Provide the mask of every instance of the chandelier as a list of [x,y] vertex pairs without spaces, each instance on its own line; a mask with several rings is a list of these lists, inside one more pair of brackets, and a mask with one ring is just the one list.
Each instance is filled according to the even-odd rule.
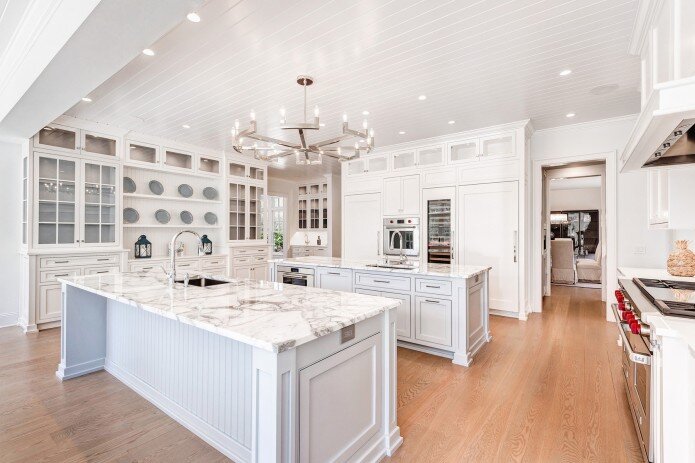
[[[323,155],[343,161],[359,157],[361,153],[368,153],[373,149],[374,129],[368,129],[368,121],[364,120],[362,126],[362,131],[351,129],[348,124],[347,114],[343,114],[342,127],[342,134],[314,143],[307,143],[306,132],[312,130],[316,131],[320,130],[318,105],[314,107],[314,115],[312,123],[307,121],[307,87],[315,83],[311,76],[299,75],[296,82],[303,87],[304,95],[304,121],[297,123],[287,123],[284,107],[280,111],[280,129],[289,131],[296,130],[299,136],[300,143],[294,143],[257,133],[257,124],[254,111],[250,115],[250,126],[246,129],[240,131],[238,119],[235,123],[235,127],[231,130],[235,151],[242,153],[252,152],[255,158],[266,161],[275,161],[285,157],[294,155],[298,164],[306,165],[321,164]],[[351,140],[356,140],[353,146],[341,146],[341,144]],[[253,145],[243,145],[246,138],[254,141]]]

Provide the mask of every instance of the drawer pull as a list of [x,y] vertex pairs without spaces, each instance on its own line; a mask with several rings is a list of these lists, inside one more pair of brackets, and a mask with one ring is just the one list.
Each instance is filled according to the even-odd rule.
[[111,273],[107,270],[103,271],[96,271],[95,274],[100,274]]
[[139,270],[150,270],[154,267],[143,267]]
[[97,261],[108,261],[111,259],[109,258],[98,258]]
[[436,304],[441,304],[441,302],[436,300],[426,299],[425,298],[425,302]]
[[63,264],[68,263],[70,262],[66,260],[64,261],[54,261],[54,263],[59,264]]
[[332,275],[338,275],[338,276],[342,274],[339,272],[327,272],[327,274]]
[[60,277],[66,277],[70,275],[71,274],[65,273],[63,274],[57,274],[53,276],[57,278]]
[[425,287],[430,288],[437,289],[439,289],[442,288],[438,285],[425,285]]
[[372,280],[376,283],[390,284],[391,282],[388,280]]

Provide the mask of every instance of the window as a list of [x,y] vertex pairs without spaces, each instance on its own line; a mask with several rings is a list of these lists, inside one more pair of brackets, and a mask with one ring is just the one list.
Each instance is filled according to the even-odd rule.
[[284,255],[285,251],[286,210],[286,198],[279,196],[270,196],[269,201],[270,209],[269,213],[271,220],[270,226],[271,230],[273,254]]

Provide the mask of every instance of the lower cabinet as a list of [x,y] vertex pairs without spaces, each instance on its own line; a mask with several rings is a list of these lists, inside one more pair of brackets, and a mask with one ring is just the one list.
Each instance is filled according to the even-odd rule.
[[384,297],[401,300],[401,304],[397,311],[397,321],[396,330],[398,338],[413,338],[412,327],[412,311],[411,296],[408,294],[403,294],[387,292],[358,288],[354,292],[358,293]]
[[259,245],[255,246],[234,247],[230,249],[231,258],[231,266],[230,277],[237,279],[247,279],[268,281],[268,259],[270,251],[269,246]]
[[317,268],[316,275],[316,286],[325,289],[348,292],[352,292],[352,271],[350,270],[333,268]]
[[236,279],[247,279],[268,281],[268,270],[267,265],[257,264],[254,266],[242,266],[234,267],[232,271],[232,277]]
[[452,305],[450,300],[416,296],[415,299],[415,339],[448,347],[452,346]]
[[381,334],[376,334],[299,371],[299,462],[308,462],[349,461],[350,457],[380,431],[382,424],[382,395],[378,392],[382,390],[382,343]]
[[61,318],[62,310],[62,288],[61,284],[52,284],[48,285],[40,285],[39,304],[39,308],[37,322],[38,323],[50,322]]

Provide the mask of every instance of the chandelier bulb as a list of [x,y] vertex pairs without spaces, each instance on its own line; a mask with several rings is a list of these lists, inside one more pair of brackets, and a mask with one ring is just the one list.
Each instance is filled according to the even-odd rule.
[[251,111],[250,116],[251,121],[255,121],[256,117],[255,112],[253,111]]
[[340,157],[341,153],[341,147],[338,147],[337,149],[337,153]]
[[316,105],[314,108],[314,115],[315,117],[319,117],[319,107]]
[[237,129],[238,131],[239,127],[239,121],[240,120],[236,119],[234,125],[235,123],[235,129]]
[[373,137],[374,135],[374,130],[372,127],[369,132],[370,137]]
[[367,130],[368,126],[368,122],[367,119],[364,119],[362,125],[363,129],[366,130]]
[[346,113],[343,113],[343,114],[342,118],[344,123],[348,121],[348,118]]
[[359,145],[356,141],[354,145],[355,149],[355,150],[359,150]]

